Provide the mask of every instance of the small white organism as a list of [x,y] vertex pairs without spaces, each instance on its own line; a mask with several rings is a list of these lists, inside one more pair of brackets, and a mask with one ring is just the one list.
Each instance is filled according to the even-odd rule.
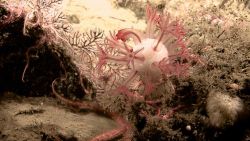
[[208,96],[207,101],[206,109],[209,117],[209,122],[211,126],[219,128],[222,128],[227,124],[233,125],[237,119],[239,115],[243,110],[244,106],[242,100],[238,97],[234,96],[234,97],[227,95],[229,94],[224,94],[219,92],[213,91],[211,91]]

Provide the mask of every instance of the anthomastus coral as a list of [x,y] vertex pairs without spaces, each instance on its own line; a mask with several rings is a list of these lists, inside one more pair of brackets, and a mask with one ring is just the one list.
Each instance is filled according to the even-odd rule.
[[[164,81],[164,79],[174,75],[178,76],[182,76],[187,74],[189,66],[189,61],[191,56],[184,40],[185,33],[182,24],[177,20],[171,20],[169,13],[160,14],[148,4],[146,8],[147,26],[145,32],[134,29],[121,29],[115,34],[110,33],[110,37],[107,38],[104,45],[97,45],[100,51],[99,56],[99,63],[97,64],[97,68],[101,73],[110,75],[108,80],[113,81],[110,85],[117,85],[119,92],[130,95],[129,90],[133,80],[137,79],[144,87],[144,95],[153,92],[153,88],[158,84]],[[112,70],[111,66],[115,66]],[[120,79],[123,81],[116,81]],[[126,77],[123,76],[124,72]]]

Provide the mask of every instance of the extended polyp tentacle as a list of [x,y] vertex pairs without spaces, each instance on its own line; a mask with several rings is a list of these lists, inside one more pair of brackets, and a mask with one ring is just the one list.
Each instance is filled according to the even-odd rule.
[[135,44],[141,43],[141,38],[145,35],[141,35],[143,34],[139,31],[135,29],[130,28],[127,28],[119,30],[117,34],[116,35],[116,36],[118,40],[123,40],[121,41],[125,42],[130,38],[132,38]]
[[158,15],[157,10],[151,7],[150,4],[147,4],[146,11],[147,22],[146,33],[146,38],[154,38],[154,33],[156,29],[156,25],[159,19],[159,13]]

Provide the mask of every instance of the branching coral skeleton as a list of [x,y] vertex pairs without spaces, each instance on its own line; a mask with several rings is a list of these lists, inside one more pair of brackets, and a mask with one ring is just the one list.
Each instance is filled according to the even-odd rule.
[[29,36],[34,36],[40,38],[39,44],[37,43],[30,49],[26,52],[27,63],[24,69],[22,77],[22,81],[24,82],[25,73],[29,65],[29,51],[33,48],[38,48],[44,44],[44,43],[53,44],[60,46],[65,50],[65,52],[71,56],[76,56],[76,60],[72,60],[78,65],[82,72],[86,74],[84,71],[88,71],[92,66],[93,59],[96,52],[94,47],[94,43],[101,39],[103,35],[103,32],[99,30],[92,30],[88,33],[79,33],[81,32],[71,30],[71,27],[67,20],[66,16],[59,10],[62,0],[37,0],[33,2],[32,1],[26,2],[31,6],[32,11],[27,13],[25,17],[24,25],[23,30],[23,34]]

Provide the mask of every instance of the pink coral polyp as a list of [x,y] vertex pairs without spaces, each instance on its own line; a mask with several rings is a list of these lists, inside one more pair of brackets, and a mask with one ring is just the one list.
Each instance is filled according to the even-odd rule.
[[[132,72],[133,72],[131,76],[138,74],[142,78],[148,77],[143,80],[149,80],[152,82],[160,82],[162,75],[168,76],[175,75],[184,74],[184,70],[186,72],[188,65],[184,63],[188,58],[189,54],[183,39],[185,33],[180,23],[176,20],[171,21],[169,14],[158,14],[157,11],[148,5],[147,4],[146,13],[147,21],[147,25],[145,33],[134,29],[123,29],[119,30],[116,34],[112,34],[107,40],[107,46],[100,51],[107,56],[99,58],[100,62],[99,64],[104,65],[103,62],[109,61],[114,61],[119,64],[123,64],[128,65]],[[111,50],[116,52],[114,53],[107,53]],[[131,45],[131,41],[133,42]]]

